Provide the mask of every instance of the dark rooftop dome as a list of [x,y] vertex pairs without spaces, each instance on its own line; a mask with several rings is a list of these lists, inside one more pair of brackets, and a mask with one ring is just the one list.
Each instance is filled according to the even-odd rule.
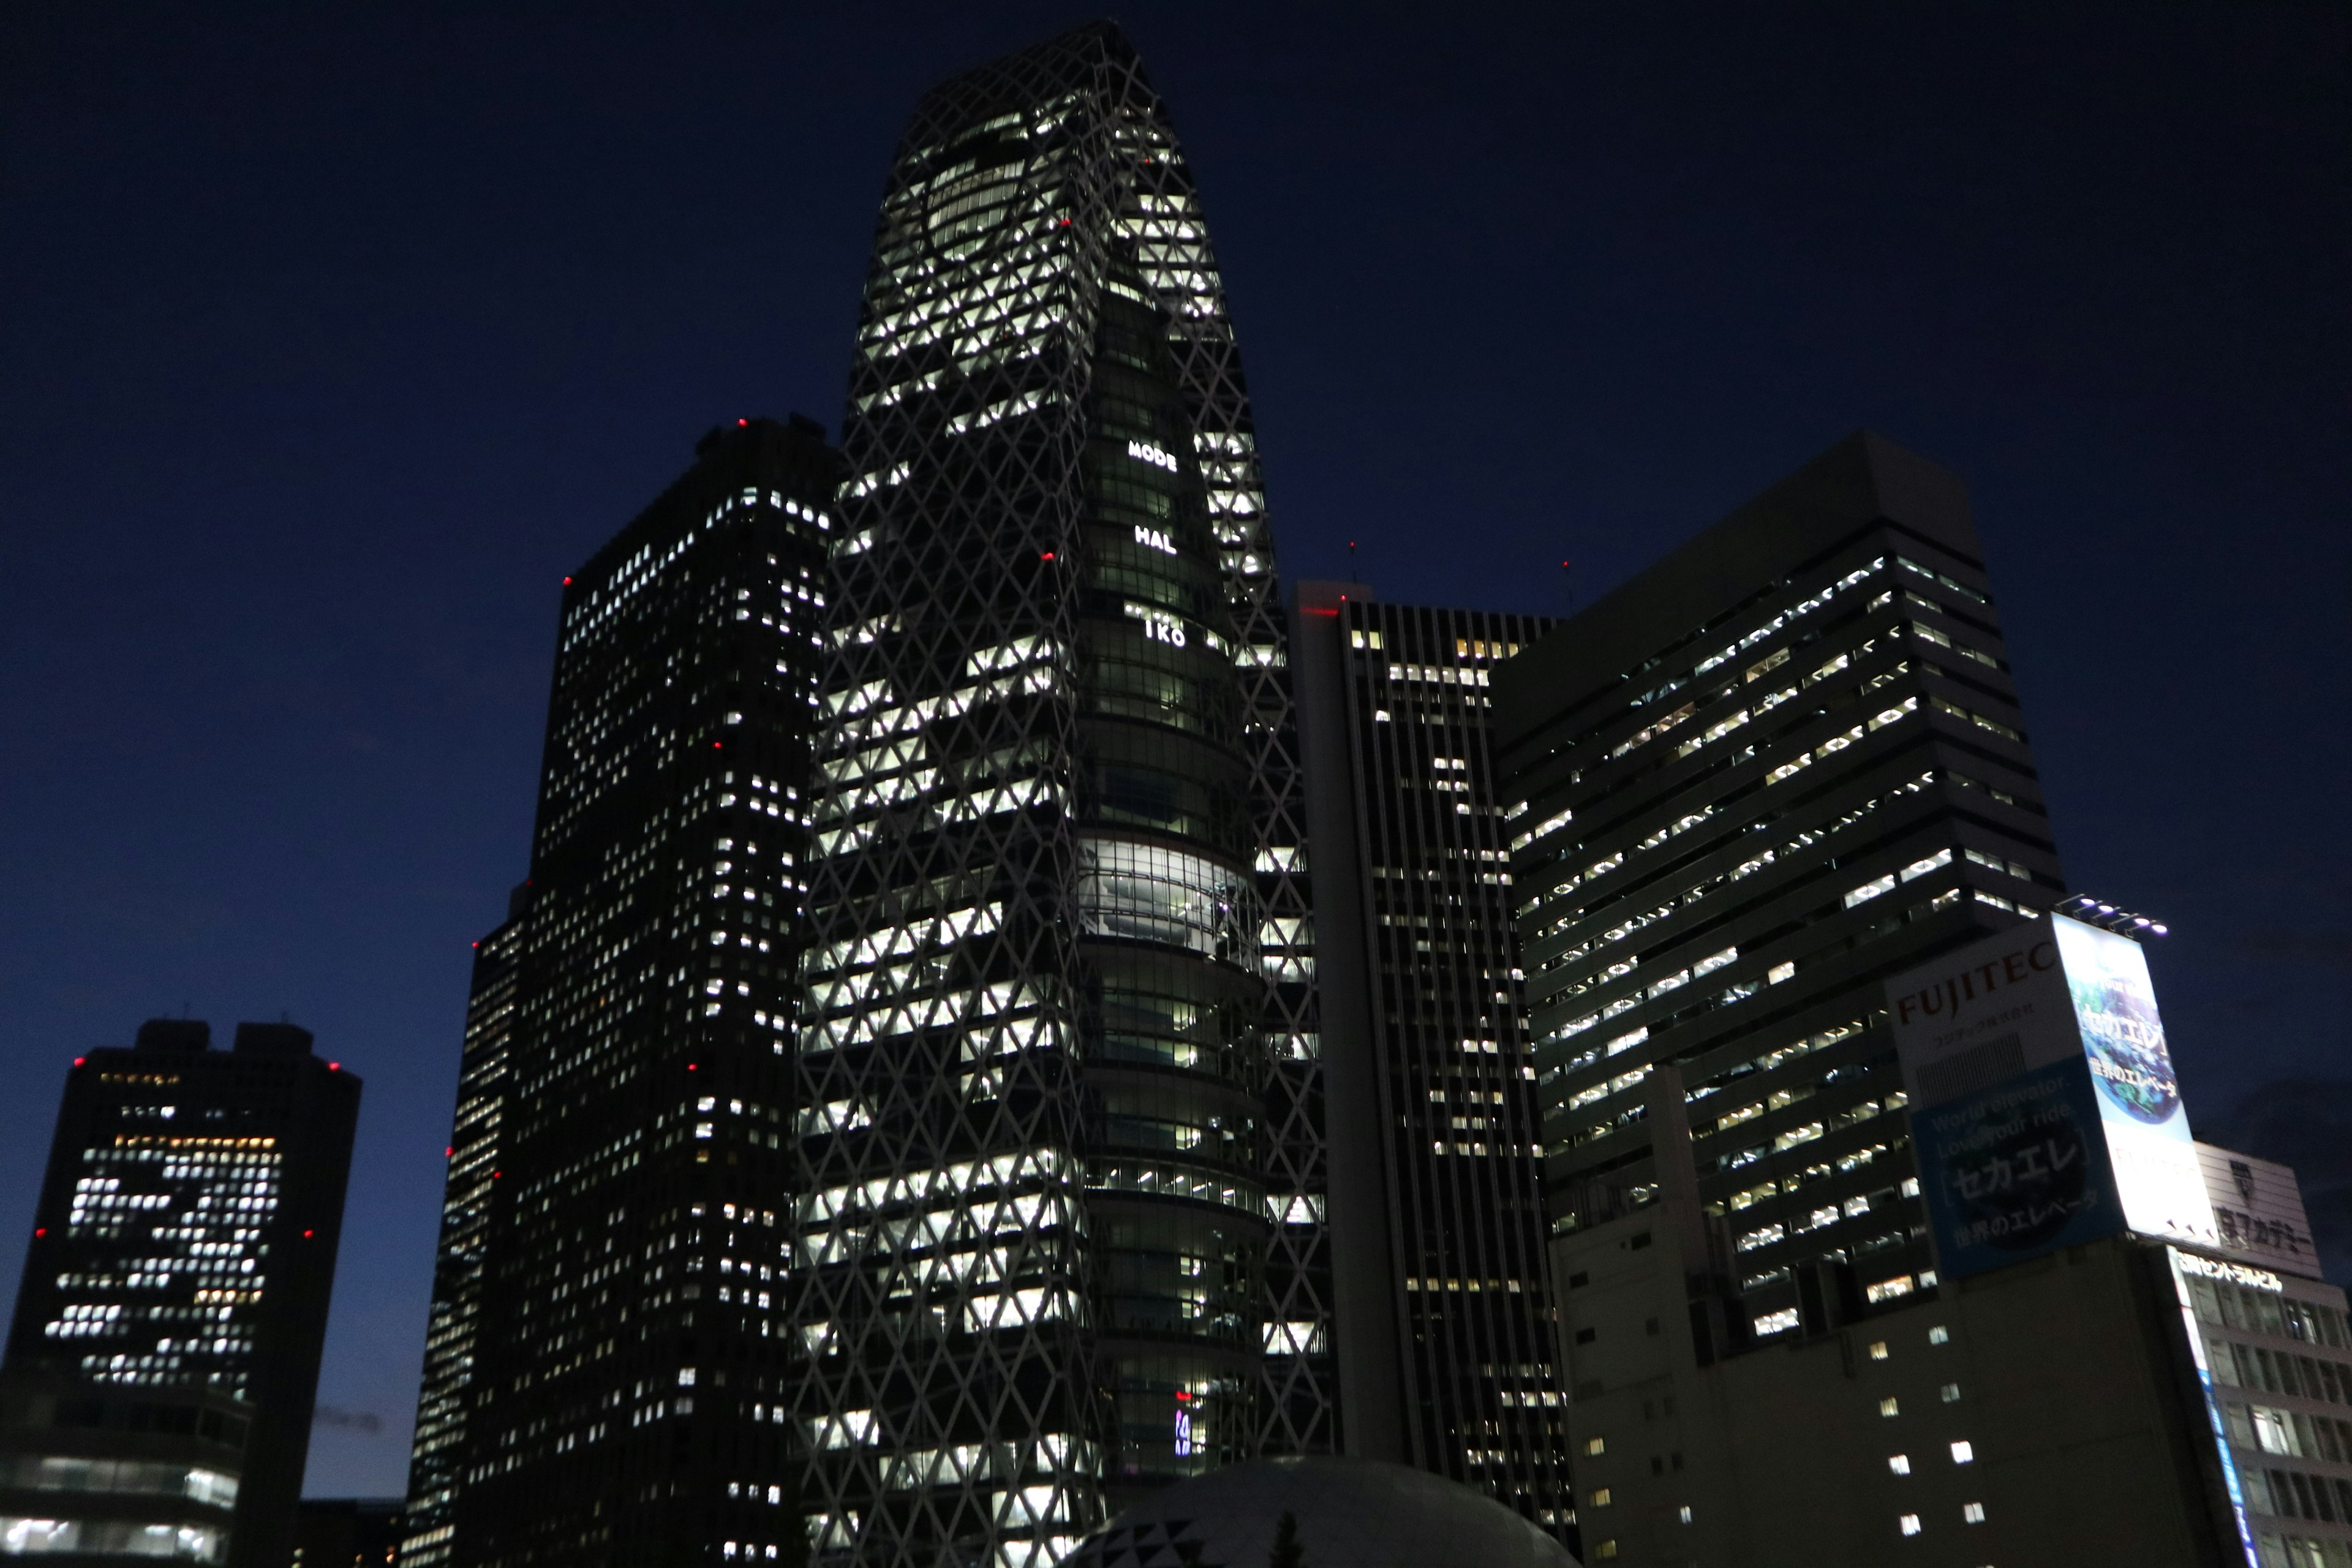
[[1162,1489],[1084,1539],[1062,1568],[1153,1568],[1181,1563],[1204,1568],[1259,1568],[1269,1561],[1281,1518],[1292,1514],[1306,1563],[1356,1568],[1576,1568],[1576,1559],[1556,1541],[1507,1508],[1458,1483],[1411,1468],[1367,1460],[1315,1458],[1265,1459],[1231,1467]]

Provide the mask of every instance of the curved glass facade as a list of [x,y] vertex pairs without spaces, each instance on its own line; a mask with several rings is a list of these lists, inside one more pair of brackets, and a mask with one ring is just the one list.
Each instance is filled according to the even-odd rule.
[[[1259,986],[1264,908],[1250,868],[1246,816],[1235,809],[1247,787],[1233,649],[1238,638],[1220,586],[1201,479],[1163,321],[1126,255],[1114,257],[1097,328],[1095,379],[1085,470],[1088,506],[1082,532],[1080,755],[1094,789],[1082,795],[1078,894],[1087,984],[1117,995],[1147,982],[1194,1014]],[[1118,1418],[1111,1468],[1115,1483],[1133,1484],[1192,1475],[1254,1453],[1265,1221],[1260,1147],[1263,1042],[1244,1014],[1220,1058],[1136,1055],[1112,1047],[1101,1024],[1082,1020],[1097,1335]]]
[[1328,1442],[1333,1422],[1314,1347],[1323,1339],[1311,981],[1283,634],[1245,395],[1188,173],[1131,51],[1114,27],[1087,27],[935,89],[902,142],[882,209],[843,440],[851,470],[834,562],[810,889],[814,930],[797,1047],[803,1182],[787,1299],[805,1367],[797,1415],[811,1452],[803,1494],[817,1562],[1048,1563],[1118,1505],[1119,1494],[1276,1447]]

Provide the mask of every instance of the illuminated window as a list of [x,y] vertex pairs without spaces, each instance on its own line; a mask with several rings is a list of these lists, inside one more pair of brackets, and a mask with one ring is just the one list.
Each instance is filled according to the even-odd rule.
[[1114,840],[1087,840],[1081,844],[1080,911],[1087,931],[1160,941],[1233,959],[1246,965],[1255,956],[1255,921],[1250,917],[1253,892],[1243,875],[1203,858],[1157,847]]
[[1587,1440],[1584,1446],[1584,1452],[1589,1456],[1600,1456],[1606,1451],[1605,1438],[1601,1436],[1595,1436]]
[[1941,1345],[1948,1342],[1950,1335],[1947,1327],[1940,1325],[1935,1325],[1928,1330],[1927,1339],[1930,1345]]
[[1943,1403],[1953,1403],[1958,1401],[1961,1398],[1959,1385],[1956,1384],[1948,1384],[1941,1386],[1939,1393]]
[[1898,1522],[1901,1534],[1907,1537],[1920,1533],[1922,1528],[1919,1515],[1914,1513],[1907,1513],[1901,1516]]
[[1972,1523],[1983,1522],[1986,1517],[1984,1505],[1979,1502],[1971,1501],[1963,1505],[1962,1515],[1964,1522]]
[[1590,1495],[1589,1505],[1594,1507],[1608,1507],[1612,1501],[1612,1490],[1607,1487],[1593,1490]]
[[1889,1457],[1887,1463],[1891,1472],[1896,1475],[1910,1475],[1911,1466],[1906,1455],[1896,1454]]
[[1899,1414],[1898,1400],[1892,1395],[1879,1401],[1879,1412],[1883,1417],[1895,1417]]
[[1965,1465],[1973,1462],[1974,1455],[1971,1442],[1966,1440],[1955,1440],[1949,1446],[1953,1462],[1957,1465]]
[[1887,1360],[1889,1355],[1888,1344],[1885,1342],[1874,1342],[1868,1346],[1869,1358],[1875,1361]]

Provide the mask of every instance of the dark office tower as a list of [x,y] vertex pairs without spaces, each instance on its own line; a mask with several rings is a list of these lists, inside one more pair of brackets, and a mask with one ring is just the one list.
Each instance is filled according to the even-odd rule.
[[0,1512],[7,1517],[6,1551],[100,1556],[158,1555],[238,1568],[282,1568],[291,1553],[361,1089],[358,1078],[311,1054],[312,1036],[293,1025],[239,1024],[231,1051],[211,1051],[206,1024],[161,1019],[142,1026],[133,1047],[94,1049],[69,1072],[9,1339]]
[[693,468],[565,583],[530,879],[522,900],[478,967],[433,1325],[454,1337],[431,1365],[440,1431],[462,1425],[462,1469],[444,1448],[424,1454],[415,1489],[455,1534],[424,1545],[467,1565],[719,1563],[780,1540],[769,1489],[785,1484],[786,1434],[774,1403],[784,1349],[773,1300],[789,1132],[785,1119],[816,618],[835,460],[816,426],[744,420],[705,437]]
[[499,1132],[509,1065],[508,1047],[514,1026],[517,966],[530,887],[515,889],[509,920],[476,944],[445,1191],[445,1198],[413,1445],[407,1504],[392,1524],[399,1531],[399,1559],[410,1568],[435,1568],[452,1557],[457,1500],[464,1482],[469,1393],[482,1366],[478,1357],[494,1172],[499,1171]]
[[[1891,1038],[1877,995],[1883,979],[2059,899],[2059,867],[1965,495],[1957,477],[1873,435],[1857,433],[1546,637],[1495,677],[1496,752],[1515,808],[1513,871],[1544,1111],[1548,1189],[1559,1237],[1653,1201],[1680,1176],[1652,1158],[1653,1064],[1675,1067],[1686,1107],[1698,1201],[1728,1229],[1723,1285],[1706,1302],[1700,1356],[1881,1309],[1935,1283]],[[1573,1312],[1579,1272],[1562,1281]]]
[[1479,1489],[1549,1528],[1564,1528],[1571,1508],[1560,1416],[1563,1394],[1546,1273],[1536,1075],[1523,1022],[1505,828],[1489,761],[1490,672],[1549,626],[1535,616],[1380,605],[1362,584],[1302,583],[1296,595],[1293,653],[1315,861],[1339,1375],[1349,1454],[1416,1465]]
[[401,1499],[306,1499],[299,1509],[297,1541],[289,1568],[394,1568],[402,1534],[403,1508]]
[[794,1321],[809,1352],[810,1510],[819,1552],[861,1563],[1048,1563],[1117,1495],[1257,1452],[1331,1443],[1312,983],[1282,622],[1246,395],[1192,176],[1129,44],[1108,25],[1083,29],[943,85],[920,104],[888,182],[864,307],[844,439],[848,464],[824,698],[802,1088],[809,1115]]

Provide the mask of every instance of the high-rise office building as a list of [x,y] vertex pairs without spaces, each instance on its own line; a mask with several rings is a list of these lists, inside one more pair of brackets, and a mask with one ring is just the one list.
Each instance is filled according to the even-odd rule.
[[1349,1454],[1415,1465],[1475,1487],[1553,1531],[1571,1516],[1556,1331],[1546,1273],[1536,1073],[1523,1021],[1506,830],[1489,753],[1492,670],[1549,628],[1535,616],[1382,605],[1363,584],[1302,583],[1296,593],[1291,651],[1308,788],[1331,1176],[1329,1189],[1339,1373]]
[[453,1554],[456,1505],[466,1474],[470,1391],[482,1366],[478,1356],[494,1174],[499,1168],[499,1137],[509,1067],[508,1047],[514,1023],[517,964],[530,887],[517,887],[509,901],[509,919],[475,944],[443,1205],[412,1450],[407,1502],[395,1524],[401,1531],[398,1558],[410,1568],[436,1568]]
[[1108,24],[1079,30],[946,83],[922,100],[889,175],[862,314],[843,445],[851,471],[836,542],[812,869],[808,1010],[798,1035],[807,1188],[795,1213],[794,1326],[811,1359],[802,1405],[813,1449],[807,1492],[817,1552],[857,1563],[1047,1563],[1119,1494],[1258,1452],[1328,1447],[1334,1438],[1312,960],[1283,622],[1248,401],[1192,172],[1129,45]]
[[1675,1068],[1688,1108],[1699,1199],[1729,1236],[1706,1331],[1716,1352],[1792,1331],[1849,1295],[1865,1311],[1936,1282],[1901,1108],[1906,1100],[1875,987],[1888,974],[2058,901],[2063,884],[1964,490],[1956,477],[1878,437],[1852,436],[1543,638],[1495,676],[1496,749],[1513,816],[1513,871],[1544,1116],[1548,1200],[1558,1236],[1655,1199],[1664,1182],[1647,1135],[1657,1065]]
[[2065,896],[1965,497],[1953,476],[1869,435],[1851,437],[1539,642],[1494,679],[1501,753],[1513,778],[1514,868],[1538,1056],[1580,1525],[1588,1560],[1684,1567],[1904,1559],[1965,1568],[1986,1563],[2352,1563],[2335,1467],[2352,1460],[2332,1405],[2352,1398],[2341,1292],[2272,1267],[2307,1261],[2290,1176],[2193,1144],[2140,948],[2158,924]]
[[157,1019],[142,1026],[133,1047],[96,1048],[73,1064],[60,1110],[7,1347],[0,1551],[96,1555],[159,1555],[239,1568],[281,1568],[291,1552],[361,1090],[359,1078],[312,1054],[310,1034],[289,1024],[239,1024],[231,1051],[215,1052],[204,1022]]
[[779,1397],[787,1363],[776,1298],[790,1153],[789,1078],[814,647],[836,461],[819,426],[743,419],[704,438],[695,466],[565,583],[530,871],[508,923],[483,943],[475,973],[415,1479],[419,1552],[466,1564],[610,1563],[775,1555],[789,1447]]

